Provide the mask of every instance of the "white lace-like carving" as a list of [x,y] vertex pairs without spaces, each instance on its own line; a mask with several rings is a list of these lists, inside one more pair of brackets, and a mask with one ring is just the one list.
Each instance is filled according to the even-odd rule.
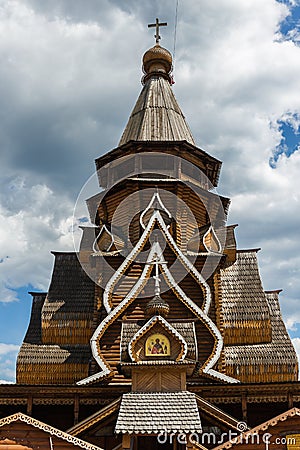
[[[101,338],[107,328],[134,300],[139,294],[147,282],[153,268],[153,260],[158,255],[162,255],[162,251],[160,246],[157,242],[153,244],[149,253],[148,258],[142,273],[139,279],[131,289],[123,300],[112,310],[112,297],[115,286],[124,274],[127,269],[141,251],[151,234],[156,224],[157,224],[163,233],[168,243],[182,264],[198,283],[204,294],[204,300],[202,309],[195,304],[182,290],[175,281],[169,269],[166,264],[161,264],[161,270],[167,283],[177,296],[188,308],[192,310],[209,329],[214,337],[216,343],[212,354],[205,363],[201,369],[202,372],[214,378],[231,383],[240,383],[236,379],[220,373],[213,369],[213,367],[219,359],[223,348],[223,340],[221,334],[213,321],[209,318],[208,313],[211,303],[211,292],[208,284],[203,277],[178,247],[170,233],[161,215],[159,210],[155,209],[147,225],[145,227],[141,221],[144,231],[138,242],[111,278],[107,284],[103,296],[103,303],[108,315],[99,325],[95,331],[91,339],[91,344],[92,354],[102,370],[102,372],[86,378],[78,382],[79,385],[89,384],[109,375],[111,371],[109,366],[101,355],[99,344]],[[164,206],[157,192],[153,196],[148,206],[142,214],[141,220],[157,199],[165,212],[170,215],[168,211]]]

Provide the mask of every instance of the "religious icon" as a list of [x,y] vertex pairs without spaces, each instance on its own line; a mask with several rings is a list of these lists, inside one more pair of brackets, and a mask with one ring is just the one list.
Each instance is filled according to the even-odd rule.
[[145,347],[146,352],[146,356],[169,356],[170,354],[170,344],[169,339],[165,336],[161,334],[153,334],[147,339],[146,344],[146,349]]
[[164,350],[162,344],[161,346],[160,339],[158,338],[156,338],[155,342],[151,349],[151,354],[164,354]]

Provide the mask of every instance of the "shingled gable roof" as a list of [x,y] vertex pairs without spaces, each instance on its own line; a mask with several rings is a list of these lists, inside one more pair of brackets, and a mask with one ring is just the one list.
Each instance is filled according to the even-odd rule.
[[[300,422],[300,409],[295,407],[275,417],[241,434],[237,439],[238,440],[233,439],[222,444],[214,448],[214,450],[219,450],[228,449],[237,446],[241,444],[245,444],[247,441],[247,437],[250,437],[254,435],[258,435],[261,431],[264,433],[277,425],[278,423],[283,422],[298,416],[299,418],[299,424]],[[198,447],[195,445],[196,449]]]
[[0,434],[1,432],[1,428],[12,423],[17,422],[22,422],[37,429],[41,430],[50,435],[67,442],[83,449],[90,450],[104,450],[97,446],[84,441],[75,437],[71,435],[66,432],[62,431],[33,418],[22,413],[17,413],[10,416],[4,418],[0,420]]
[[172,433],[202,433],[201,423],[195,395],[196,394],[186,391],[181,392],[161,392],[141,393],[135,392],[123,394],[115,430],[116,433],[129,434],[156,434],[161,432]]
[[[239,421],[227,413],[223,411],[211,403],[201,397],[189,392],[185,392],[182,396],[178,391],[176,395],[180,394],[178,398],[182,401],[181,406],[184,404],[183,399],[190,398],[190,395],[195,398],[196,403],[201,422],[201,415],[213,420],[226,428],[237,430],[238,428]],[[107,418],[115,414],[120,409],[121,401],[121,396],[103,408],[67,430],[67,432],[73,436],[78,436],[82,433],[85,432],[95,426],[100,425],[102,421],[107,420]],[[182,414],[178,412],[182,410],[180,408],[176,413],[177,419]],[[157,399],[157,394],[165,394],[167,393],[152,393]],[[134,400],[138,397],[133,397],[134,405],[139,402]],[[145,396],[146,394],[139,393],[139,395]],[[165,395],[160,398],[166,399]],[[131,395],[135,395],[135,393],[131,393]],[[144,406],[144,401],[142,401],[142,402]],[[123,423],[123,420],[119,423]]]

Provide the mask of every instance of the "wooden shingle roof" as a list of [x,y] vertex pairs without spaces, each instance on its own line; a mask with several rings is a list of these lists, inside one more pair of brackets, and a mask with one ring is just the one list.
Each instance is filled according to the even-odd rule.
[[287,381],[284,376],[287,376],[286,371],[293,378],[297,379],[297,355],[287,331],[281,315],[278,297],[278,291],[265,293],[270,309],[271,316],[272,338],[271,342],[257,345],[233,346],[227,346],[224,350],[226,364],[247,367],[253,371],[260,372],[261,366],[265,367],[268,373],[275,371],[283,377],[280,381]]
[[[93,331],[93,323],[95,292],[95,285],[82,268],[75,252],[69,253],[55,252],[55,263],[51,282],[48,294],[42,293],[32,293],[33,297],[32,311],[29,326],[24,341],[21,346],[17,360],[17,383],[22,384],[66,384],[73,383],[88,373],[91,356],[89,341]],[[36,373],[32,378],[32,371]]]
[[169,82],[165,78],[158,76],[152,76],[145,84],[138,99],[123,133],[119,145],[120,146],[130,141],[186,141],[195,145],[193,137],[187,123],[174,95]]
[[55,261],[53,273],[47,297],[43,306],[42,315],[44,320],[48,320],[52,317],[57,320],[59,315],[64,316],[67,321],[73,318],[79,319],[80,314],[92,319],[93,315],[94,301],[94,294],[95,284],[85,272],[80,263],[75,252],[66,253],[60,252],[52,252],[55,256]]
[[62,364],[67,362],[77,364],[88,364],[91,357],[90,345],[70,345],[58,346],[60,345],[29,344],[25,342],[22,344],[18,358],[18,364],[26,363],[31,364],[37,363],[42,364]]
[[260,278],[256,254],[257,250],[237,251],[237,260],[233,265],[221,271],[222,301],[222,313],[224,324],[225,345],[223,351],[224,362],[229,374],[236,377],[245,382],[296,381],[298,366],[296,353],[282,319],[278,297],[279,291],[264,292]]
[[[222,313],[225,328],[234,328],[240,323],[247,321],[251,322],[264,320],[266,321],[270,320],[270,313],[268,305],[262,285],[258,268],[257,257],[257,249],[246,251],[237,251],[237,257],[236,262],[227,268],[221,271],[222,301]],[[266,340],[264,337],[262,340]]]
[[202,430],[195,394],[185,391],[172,393],[168,392],[138,393],[132,393],[124,394],[121,402],[120,409],[115,429],[116,433],[128,434],[156,434],[164,431],[168,433],[186,433],[201,432]]

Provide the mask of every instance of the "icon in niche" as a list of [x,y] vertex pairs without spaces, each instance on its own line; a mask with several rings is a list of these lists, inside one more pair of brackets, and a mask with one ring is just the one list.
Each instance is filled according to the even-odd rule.
[[169,339],[165,336],[161,334],[153,334],[147,339],[146,344],[146,356],[169,356],[170,354],[170,343]]

